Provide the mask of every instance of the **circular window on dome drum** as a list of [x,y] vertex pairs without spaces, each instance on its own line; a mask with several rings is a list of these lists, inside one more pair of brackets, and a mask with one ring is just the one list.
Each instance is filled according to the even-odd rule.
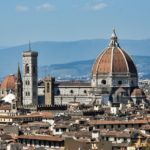
[[118,81],[118,85],[121,85],[122,83],[122,81]]
[[85,94],[88,92],[85,90],[82,92]]
[[101,82],[102,84],[106,84],[106,80],[102,80]]

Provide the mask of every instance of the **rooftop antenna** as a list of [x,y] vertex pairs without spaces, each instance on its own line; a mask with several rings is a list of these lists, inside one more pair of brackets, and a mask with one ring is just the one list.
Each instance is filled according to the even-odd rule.
[[31,51],[31,44],[29,39],[29,51]]

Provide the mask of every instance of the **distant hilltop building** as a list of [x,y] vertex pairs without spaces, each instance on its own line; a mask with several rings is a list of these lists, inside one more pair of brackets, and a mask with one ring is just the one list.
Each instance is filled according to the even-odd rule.
[[[42,81],[38,81],[38,52],[32,51],[29,44],[29,50],[25,51],[22,56],[23,58],[23,83],[21,80],[21,75],[22,74],[18,73],[19,80],[16,80],[16,76],[9,76],[1,83],[0,88],[0,96],[3,97],[10,89],[16,93],[18,105],[44,105],[65,104],[69,104],[73,102],[83,104],[104,104],[108,105],[114,103],[127,103],[131,102],[135,104],[139,104],[145,100],[145,95],[143,91],[138,87],[138,76],[137,69],[131,57],[120,47],[117,35],[114,29],[111,36],[111,40],[108,46],[102,53],[98,55],[94,64],[92,70],[91,82],[79,81],[71,81],[61,82],[55,81],[55,78],[48,76]],[[19,90],[19,87],[22,87],[22,90]],[[23,98],[21,97],[23,93]]]

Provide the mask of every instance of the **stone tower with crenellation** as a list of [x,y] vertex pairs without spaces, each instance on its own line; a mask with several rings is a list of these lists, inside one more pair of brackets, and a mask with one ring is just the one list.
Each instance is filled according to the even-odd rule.
[[44,79],[45,89],[45,105],[54,105],[54,86],[55,78],[49,76]]

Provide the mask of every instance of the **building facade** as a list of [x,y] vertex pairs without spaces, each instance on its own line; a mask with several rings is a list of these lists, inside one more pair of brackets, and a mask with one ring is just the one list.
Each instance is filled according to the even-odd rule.
[[90,93],[91,89],[91,84],[86,82],[76,81],[68,81],[64,82],[55,82],[55,103],[58,104],[69,104],[71,102],[78,102],[82,104],[88,104],[92,102],[95,97]]
[[[125,50],[120,47],[117,36],[115,31],[114,29],[112,34],[110,42],[108,46],[103,52],[99,54],[92,68],[92,72],[91,83],[86,81],[82,82],[78,81],[71,81],[59,82],[57,81],[53,83],[49,80],[49,85],[50,85],[54,86],[50,88],[54,89],[54,103],[57,104],[67,104],[71,102],[79,102],[82,104],[88,104],[99,103],[99,104],[103,103],[107,104],[116,103],[127,103],[132,100],[134,104],[138,104],[142,102],[139,99],[144,98],[145,98],[144,92],[139,92],[142,94],[133,94],[135,93],[135,89],[139,89],[140,90],[138,86],[138,74],[137,69],[132,59],[125,51]],[[45,93],[45,99],[50,99],[50,93]],[[45,88],[46,90],[47,86],[44,85],[43,84],[43,89]],[[43,91],[41,86],[39,91]],[[43,94],[44,96],[44,91]]]

